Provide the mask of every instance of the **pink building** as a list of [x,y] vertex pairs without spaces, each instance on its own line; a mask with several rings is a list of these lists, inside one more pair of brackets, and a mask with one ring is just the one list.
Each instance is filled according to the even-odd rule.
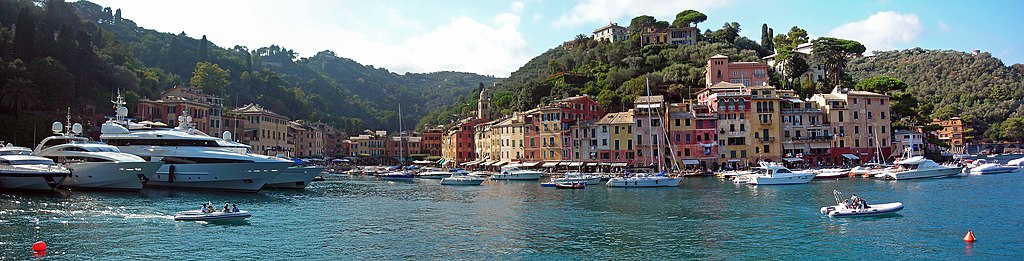
[[709,87],[720,82],[724,82],[742,84],[745,86],[764,86],[768,83],[767,64],[762,62],[730,62],[729,57],[719,54],[709,58],[706,68],[706,86]]

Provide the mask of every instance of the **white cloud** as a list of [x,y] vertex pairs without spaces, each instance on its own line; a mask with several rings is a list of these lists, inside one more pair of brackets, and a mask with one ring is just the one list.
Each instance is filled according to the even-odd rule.
[[699,0],[675,0],[671,1],[651,0],[584,0],[574,6],[569,14],[560,16],[553,24],[560,27],[577,25],[595,22],[602,23],[623,18],[629,19],[641,15],[649,15],[663,19],[673,18],[679,12],[688,9],[692,9],[704,12],[732,4],[732,0],[703,1]]
[[[506,8],[511,12],[497,14],[484,21],[467,16],[453,16],[446,22],[425,23],[400,8],[394,8],[374,2],[348,3],[326,1],[319,5],[285,4],[272,0],[251,0],[243,4],[227,1],[187,1],[161,4],[145,1],[96,0],[98,4],[123,9],[124,16],[135,21],[139,26],[170,33],[186,32],[191,38],[207,35],[210,41],[222,47],[241,45],[253,49],[274,44],[294,50],[302,56],[310,56],[322,50],[332,50],[339,56],[353,59],[358,62],[399,73],[411,72],[460,71],[506,77],[534,56],[521,32],[521,19],[519,13],[526,7],[524,3],[513,3]],[[181,18],[182,13],[191,14],[186,19]],[[196,9],[197,4],[205,7]]]
[[942,20],[940,20],[939,19],[938,24],[939,29],[943,31],[944,32],[950,32],[951,30],[949,26]]
[[864,20],[848,23],[834,29],[829,32],[829,36],[831,36],[858,41],[865,45],[868,51],[881,50],[891,50],[896,49],[898,45],[910,44],[919,37],[923,29],[922,25],[916,14],[902,14],[890,11],[886,12],[878,12]]

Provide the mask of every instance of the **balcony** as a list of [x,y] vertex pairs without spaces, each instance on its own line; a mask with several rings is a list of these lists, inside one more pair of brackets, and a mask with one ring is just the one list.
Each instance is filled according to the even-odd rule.
[[761,143],[768,143],[775,142],[776,138],[774,137],[767,137],[763,138],[755,139]]
[[801,137],[792,137],[791,140],[796,141],[800,141],[804,140],[809,141],[829,141],[833,140],[834,136],[835,135],[817,135],[819,136]]

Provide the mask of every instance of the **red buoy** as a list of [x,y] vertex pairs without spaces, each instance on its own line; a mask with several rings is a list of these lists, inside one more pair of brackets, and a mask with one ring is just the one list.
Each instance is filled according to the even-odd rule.
[[969,230],[963,239],[966,242],[971,243],[976,241],[975,237],[972,231],[970,230]]
[[46,243],[42,241],[37,241],[39,242],[35,242],[32,246],[33,251],[39,252],[46,251],[47,245]]

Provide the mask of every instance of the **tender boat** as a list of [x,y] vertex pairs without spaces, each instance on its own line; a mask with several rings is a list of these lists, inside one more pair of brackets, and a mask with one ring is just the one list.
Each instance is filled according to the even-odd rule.
[[597,185],[601,184],[602,180],[600,176],[584,174],[579,172],[566,172],[562,178],[558,178],[552,179],[553,182],[561,184],[577,183],[582,182],[587,184],[585,185]]
[[721,178],[727,178],[727,179],[745,175],[753,174],[753,172],[748,170],[731,170],[729,171],[725,171],[717,172],[714,176]]
[[625,177],[617,177],[609,179],[606,185],[610,187],[678,187],[681,181],[681,178],[664,176],[664,172],[655,175],[651,174],[643,173]]
[[813,179],[843,179],[848,178],[851,172],[851,169],[835,168],[831,168],[829,169],[823,169],[815,173],[811,173],[815,175]]
[[470,174],[466,170],[459,168],[453,168],[448,171],[442,171],[438,170],[432,171],[428,171],[417,174],[417,177],[427,179],[441,179],[452,176],[457,173],[465,175]]
[[515,166],[507,166],[502,168],[500,173],[494,174],[490,177],[493,180],[538,180],[544,173],[540,171],[528,170],[522,170]]
[[480,185],[487,179],[479,176],[470,175],[464,171],[455,171],[453,170],[450,176],[445,178],[441,178],[441,185]]
[[834,194],[836,205],[823,207],[820,209],[820,213],[832,217],[852,217],[873,216],[891,214],[899,211],[904,208],[903,204],[899,202],[880,204],[867,204],[866,202],[862,205],[858,202],[848,202],[848,200],[843,198],[842,193],[834,190],[833,194]]
[[385,173],[378,175],[378,178],[382,179],[391,180],[409,180],[414,178],[415,176],[410,172],[402,170],[396,170],[398,171],[393,171]]
[[985,163],[975,167],[969,168],[969,174],[974,175],[1002,174],[1007,173],[1013,173],[1019,171],[1021,167],[1010,165],[1004,165],[997,163]]
[[779,164],[770,162],[761,162],[761,167],[757,169],[759,173],[752,176],[748,184],[757,185],[778,185],[801,184],[808,184],[816,175],[812,173],[794,173],[787,168]]
[[588,183],[584,182],[568,182],[566,183],[555,183],[555,187],[559,189],[585,189]]
[[174,220],[179,221],[206,221],[210,222],[223,221],[237,221],[249,218],[251,215],[248,211],[228,212],[220,212],[204,213],[200,210],[191,210],[189,211],[185,211],[179,212],[174,215]]
[[18,153],[23,153],[29,151],[27,148],[7,146],[4,151],[0,153],[0,189],[7,190],[39,191],[46,192],[52,191],[63,182],[70,173],[68,169],[57,165],[50,159],[22,154],[9,154],[13,151],[18,151]]
[[241,147],[236,143],[230,142],[231,136],[230,132],[225,131],[222,138],[211,137],[192,127],[192,118],[188,116],[178,116],[179,127],[167,128],[149,124],[135,123],[127,120],[128,110],[125,106],[124,97],[119,95],[114,103],[117,107],[116,116],[102,124],[100,137],[103,142],[115,146],[123,152],[136,155],[151,162],[164,162],[154,175],[146,178],[145,187],[165,187],[227,191],[256,192],[293,163],[276,157],[254,154],[246,147]]
[[544,182],[546,183],[541,183],[540,186],[543,187],[556,187],[556,183],[554,182]]
[[940,165],[931,160],[921,156],[916,156],[894,162],[896,169],[888,169],[882,173],[885,179],[896,180],[916,179],[925,178],[939,178],[959,175],[961,172],[961,168]]
[[53,160],[58,164],[68,168],[71,174],[61,186],[86,189],[121,190],[137,191],[143,189],[143,183],[148,177],[152,177],[163,162],[149,162],[135,155],[121,152],[117,147],[97,142],[91,142],[86,138],[75,135],[82,132],[81,125],[64,126],[56,121],[53,125],[53,130],[57,135],[43,139],[35,149],[33,154]]

